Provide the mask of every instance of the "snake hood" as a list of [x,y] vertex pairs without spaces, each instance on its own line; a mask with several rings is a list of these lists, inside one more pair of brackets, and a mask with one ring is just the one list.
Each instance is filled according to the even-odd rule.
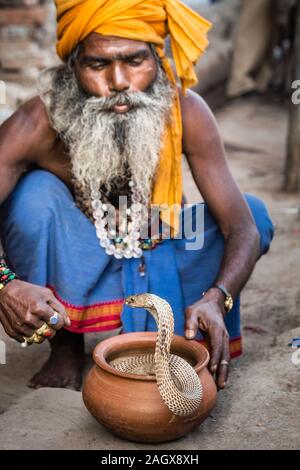
[[[150,354],[149,361],[154,362],[155,366],[155,374],[160,395],[167,406],[175,415],[186,416],[195,412],[200,405],[202,398],[202,385],[199,378],[191,365],[184,359],[170,353],[171,344],[174,333],[174,319],[172,309],[167,301],[153,294],[147,293],[128,296],[124,304],[134,308],[144,308],[151,313],[155,320],[158,328],[156,345],[154,354]],[[128,362],[124,361],[119,365],[120,369],[125,371],[130,365]],[[137,357],[135,362],[139,362]]]

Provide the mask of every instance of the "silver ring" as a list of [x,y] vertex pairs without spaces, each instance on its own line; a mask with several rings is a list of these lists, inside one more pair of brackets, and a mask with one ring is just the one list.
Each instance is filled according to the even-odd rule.
[[54,310],[55,311],[54,315],[51,316],[49,320],[50,325],[55,325],[57,324],[59,320],[59,316],[58,312]]
[[219,363],[222,365],[229,365],[229,362],[225,360],[223,360]]

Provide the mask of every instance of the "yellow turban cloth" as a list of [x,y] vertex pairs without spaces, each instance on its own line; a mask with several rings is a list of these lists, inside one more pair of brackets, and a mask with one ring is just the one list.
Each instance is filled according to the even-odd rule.
[[[178,0],[56,0],[57,14],[57,54],[64,61],[78,44],[93,32],[108,36],[116,36],[155,44],[157,52],[162,61],[164,69],[170,81],[175,84],[176,80],[170,64],[164,53],[164,40],[170,33],[171,47],[177,75],[181,81],[183,92],[189,87],[197,83],[197,78],[193,67],[208,45],[207,33],[212,25]],[[152,204],[167,205],[171,210],[166,210],[162,213],[162,217],[176,232],[178,227],[178,219],[172,207],[180,206],[182,198],[182,170],[181,166],[182,146],[182,128],[179,96],[177,91],[174,101],[170,123],[166,128],[162,144],[158,168],[154,179],[152,195]]]

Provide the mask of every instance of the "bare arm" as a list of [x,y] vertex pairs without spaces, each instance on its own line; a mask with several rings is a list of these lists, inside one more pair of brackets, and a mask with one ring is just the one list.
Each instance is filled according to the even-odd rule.
[[26,136],[26,131],[28,131],[28,126],[24,118],[22,109],[7,120],[0,128],[0,204],[6,199],[16,184],[19,178],[28,165],[29,163],[26,159],[27,148],[25,148],[27,143]]
[[[48,150],[53,143],[53,135],[49,129],[41,102],[35,98],[24,105],[9,119],[0,127],[0,205],[6,199],[14,188],[19,178],[31,163],[36,163],[39,155]],[[63,305],[55,298],[51,290],[16,279],[8,283],[0,292],[0,321],[8,335],[19,341],[23,341],[23,336],[31,336],[34,330],[38,328],[54,314],[50,304],[60,313],[60,319],[55,328],[57,329],[70,324]]]
[[0,127],[0,204],[6,199],[15,186],[18,180],[22,174],[32,163],[36,163],[40,155],[48,151],[51,147],[55,139],[55,134],[49,127],[43,104],[39,98],[33,98],[22,106],[6,121]]
[[234,298],[239,294],[249,277],[259,256],[259,236],[256,226],[249,208],[230,172],[224,153],[224,149],[214,117],[205,103],[198,95],[190,93],[186,100],[185,106],[186,108],[184,124],[184,150],[197,186],[221,230],[225,239],[225,252],[220,272],[216,281],[225,285]]
[[[183,148],[197,186],[221,230],[225,240],[225,249],[220,270],[215,282],[224,285],[235,299],[238,295],[247,281],[259,256],[259,235],[250,210],[235,182],[228,167],[223,146],[215,120],[210,110],[201,98],[193,92],[189,92],[182,100],[183,132]],[[212,345],[211,369],[218,372],[218,385],[222,389],[227,379],[228,368],[221,364],[221,360],[229,362],[230,355],[229,350],[228,336],[223,319],[225,314],[223,293],[218,289],[211,287],[200,301],[186,310],[186,328],[191,331],[189,336],[193,337],[198,327],[208,332]]]

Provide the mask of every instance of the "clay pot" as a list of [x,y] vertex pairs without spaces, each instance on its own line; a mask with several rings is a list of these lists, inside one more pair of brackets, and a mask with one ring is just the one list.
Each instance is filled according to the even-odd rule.
[[123,438],[138,442],[156,443],[174,440],[183,436],[201,423],[209,414],[215,405],[217,392],[214,381],[206,366],[209,360],[209,353],[203,346],[193,341],[188,341],[179,336],[174,336],[172,343],[171,352],[184,358],[192,364],[201,380],[203,387],[203,399],[197,411],[188,417],[183,417],[172,414],[162,400],[158,390],[155,376],[145,375],[135,375],[117,371],[109,363],[116,358],[146,352],[154,352],[157,335],[156,333],[143,332],[141,333],[132,333],[116,336],[105,340],[96,346],[93,355],[95,364],[86,378],[83,389],[83,399],[87,408],[96,419],[113,433]]

